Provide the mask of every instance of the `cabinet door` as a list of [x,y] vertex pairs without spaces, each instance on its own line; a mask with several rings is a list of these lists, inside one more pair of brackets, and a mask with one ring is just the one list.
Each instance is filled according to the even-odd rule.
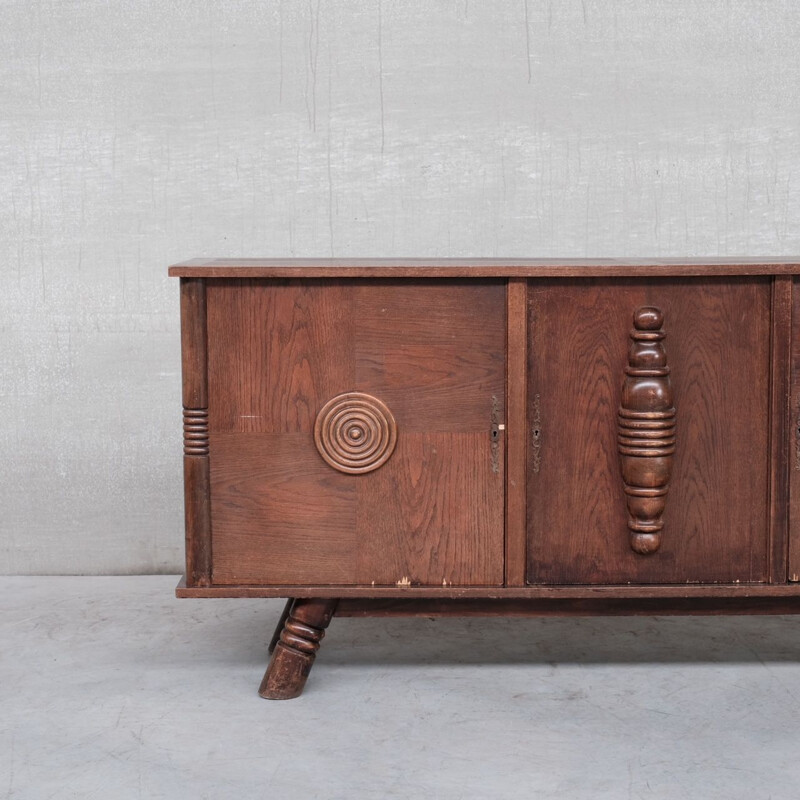
[[580,584],[609,583],[758,582],[768,579],[770,280],[758,278],[719,278],[715,279],[597,280],[531,282],[528,294],[529,367],[528,452],[528,583]]
[[503,442],[492,426],[504,419],[505,286],[500,282],[444,281],[209,281],[207,291],[213,583],[217,584],[496,585],[503,579]]

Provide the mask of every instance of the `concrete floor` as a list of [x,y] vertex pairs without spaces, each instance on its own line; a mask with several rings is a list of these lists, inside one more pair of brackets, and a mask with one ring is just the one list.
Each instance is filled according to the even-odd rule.
[[0,578],[0,796],[8,798],[175,798],[378,799],[556,798],[560,800],[652,798],[794,798],[800,777],[800,617],[389,620],[334,619],[303,697],[292,701],[269,703],[255,694],[266,663],[266,645],[283,601],[249,600],[174,600],[174,577],[40,578]]

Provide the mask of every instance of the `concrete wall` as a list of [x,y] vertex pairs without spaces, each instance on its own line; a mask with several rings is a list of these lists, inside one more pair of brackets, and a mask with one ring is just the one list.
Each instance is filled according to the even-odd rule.
[[580,0],[495,2],[420,0],[255,1],[75,0],[68,2],[3,0],[0,11],[0,571],[14,573],[95,573],[178,571],[181,562],[182,506],[177,282],[165,277],[168,263],[191,256],[506,255],[589,256],[800,255],[800,5],[790,0]]

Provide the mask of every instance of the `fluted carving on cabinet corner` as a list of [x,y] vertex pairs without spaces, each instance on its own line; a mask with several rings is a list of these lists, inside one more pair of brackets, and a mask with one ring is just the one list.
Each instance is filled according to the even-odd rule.
[[634,312],[634,327],[630,334],[631,341],[618,417],[618,448],[627,503],[630,546],[636,553],[647,554],[657,551],[661,544],[663,520],[676,446],[676,415],[664,341],[666,334],[663,329],[664,314],[658,307],[644,306]]
[[183,413],[184,435],[184,455],[189,456],[207,456],[209,452],[209,414],[207,409],[184,408]]

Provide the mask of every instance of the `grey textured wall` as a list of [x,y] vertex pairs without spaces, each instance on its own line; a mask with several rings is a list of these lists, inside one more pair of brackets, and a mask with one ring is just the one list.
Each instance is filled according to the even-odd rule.
[[199,255],[429,255],[433,256],[786,255],[800,253],[800,3],[763,0],[382,1],[232,2],[75,0],[67,2],[2,1],[0,11],[0,572],[82,573],[176,571],[181,564],[182,527],[178,310],[177,284],[164,275],[168,262]]

